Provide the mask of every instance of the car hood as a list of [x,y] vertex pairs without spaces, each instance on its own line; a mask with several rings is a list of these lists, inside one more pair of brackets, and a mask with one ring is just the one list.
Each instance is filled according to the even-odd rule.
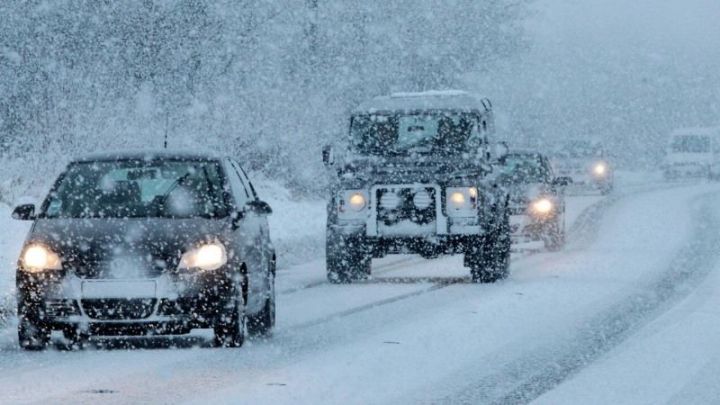
[[428,183],[444,184],[465,179],[479,179],[492,172],[492,168],[484,162],[479,162],[474,159],[467,159],[460,156],[445,157],[427,156],[420,156],[416,157],[357,157],[347,162],[338,170],[339,178],[342,183],[353,183],[360,187],[365,187],[377,184],[395,184]]
[[138,278],[156,275],[164,271],[176,269],[181,254],[198,243],[209,240],[223,240],[227,232],[227,221],[204,219],[167,219],[163,218],[119,219],[40,219],[36,221],[28,237],[28,242],[43,243],[55,251],[61,258],[64,269],[75,272],[77,276],[93,278]]

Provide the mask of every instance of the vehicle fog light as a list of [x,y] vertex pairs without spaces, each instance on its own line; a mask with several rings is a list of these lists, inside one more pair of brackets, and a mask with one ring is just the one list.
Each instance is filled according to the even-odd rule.
[[380,200],[380,206],[385,209],[395,209],[400,205],[401,201],[400,197],[396,193],[389,191],[383,194]]
[[430,194],[425,190],[421,190],[416,193],[413,197],[413,203],[417,209],[425,209],[431,206],[432,202],[432,198]]

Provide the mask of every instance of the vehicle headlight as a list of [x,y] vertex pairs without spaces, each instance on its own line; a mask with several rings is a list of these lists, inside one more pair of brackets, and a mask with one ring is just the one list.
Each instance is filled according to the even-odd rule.
[[604,162],[599,162],[595,164],[593,168],[593,172],[596,176],[600,177],[604,176],[607,172],[607,166]]
[[39,272],[45,270],[60,270],[62,267],[62,263],[59,256],[46,246],[38,244],[33,244],[26,247],[21,257],[22,265],[23,269],[32,272]]
[[347,204],[349,208],[355,211],[360,211],[365,208],[367,204],[365,196],[361,193],[353,193],[348,199],[348,204]]
[[338,213],[341,218],[358,218],[368,214],[366,209],[369,203],[368,193],[364,190],[346,190],[339,193],[338,198]]
[[453,216],[473,216],[477,215],[476,209],[477,207],[477,203],[478,191],[476,187],[451,187],[446,189],[446,206],[448,215]]
[[207,271],[216,269],[226,264],[227,262],[227,256],[225,248],[221,243],[208,243],[188,251],[182,255],[179,266],[180,269],[198,269]]
[[550,199],[546,198],[541,198],[531,203],[531,210],[534,214],[542,216],[549,214],[554,210],[554,203]]

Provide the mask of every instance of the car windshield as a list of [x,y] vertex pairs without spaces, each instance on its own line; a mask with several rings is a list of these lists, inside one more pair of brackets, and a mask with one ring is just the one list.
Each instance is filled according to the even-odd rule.
[[547,173],[538,156],[530,154],[509,154],[504,158],[504,163],[501,167],[502,174],[507,179],[513,182],[527,183],[540,182],[545,180]]
[[455,154],[469,151],[471,146],[481,142],[475,125],[477,121],[476,117],[470,114],[456,113],[420,113],[418,114],[406,114],[384,115],[379,114],[359,115],[353,117],[351,127],[351,142],[354,149],[362,154],[383,155],[397,155],[413,153],[424,153]]
[[710,140],[707,136],[691,135],[685,135],[683,136],[674,136],[671,146],[672,152],[679,153],[710,153]]
[[187,218],[194,217],[225,217],[228,213],[221,171],[218,163],[209,161],[165,160],[157,161],[119,160],[72,163],[61,177],[45,203],[41,215],[47,218],[124,218],[157,217]]

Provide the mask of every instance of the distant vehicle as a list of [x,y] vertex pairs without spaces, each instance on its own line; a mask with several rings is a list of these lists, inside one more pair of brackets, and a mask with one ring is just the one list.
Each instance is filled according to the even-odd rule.
[[501,159],[502,181],[510,190],[511,227],[514,240],[521,242],[534,241],[542,241],[546,249],[552,251],[560,250],[565,242],[565,208],[564,187],[571,183],[572,179],[568,177],[555,177],[549,161],[544,155],[533,151],[513,151]]
[[720,128],[688,128],[675,130],[671,133],[663,166],[664,177],[669,180],[689,177],[720,178]]
[[614,171],[606,150],[598,143],[586,141],[573,141],[562,144],[551,153],[552,165],[557,175],[572,178],[572,189],[596,190],[603,194],[611,192],[614,186]]
[[510,248],[508,194],[502,187],[498,187],[491,163],[494,155],[502,154],[502,147],[495,151],[493,117],[490,101],[459,91],[400,93],[373,99],[360,105],[351,116],[348,143],[344,156],[336,161],[332,149],[327,147],[322,157],[333,173],[328,206],[327,235],[327,278],[334,283],[347,283],[371,276],[371,259],[389,254],[414,253],[430,258],[442,254],[463,254],[474,282],[493,282],[508,276]]
[[19,343],[23,349],[40,350],[47,346],[52,331],[62,331],[67,339],[80,344],[91,335],[109,335],[184,334],[195,328],[213,328],[217,345],[238,347],[243,344],[246,329],[253,334],[268,334],[275,323],[275,255],[268,231],[267,217],[271,212],[269,205],[260,200],[242,168],[232,159],[194,153],[162,152],[123,153],[89,156],[71,162],[60,176],[37,212],[33,204],[15,207],[13,218],[34,221],[18,262],[17,275]]

